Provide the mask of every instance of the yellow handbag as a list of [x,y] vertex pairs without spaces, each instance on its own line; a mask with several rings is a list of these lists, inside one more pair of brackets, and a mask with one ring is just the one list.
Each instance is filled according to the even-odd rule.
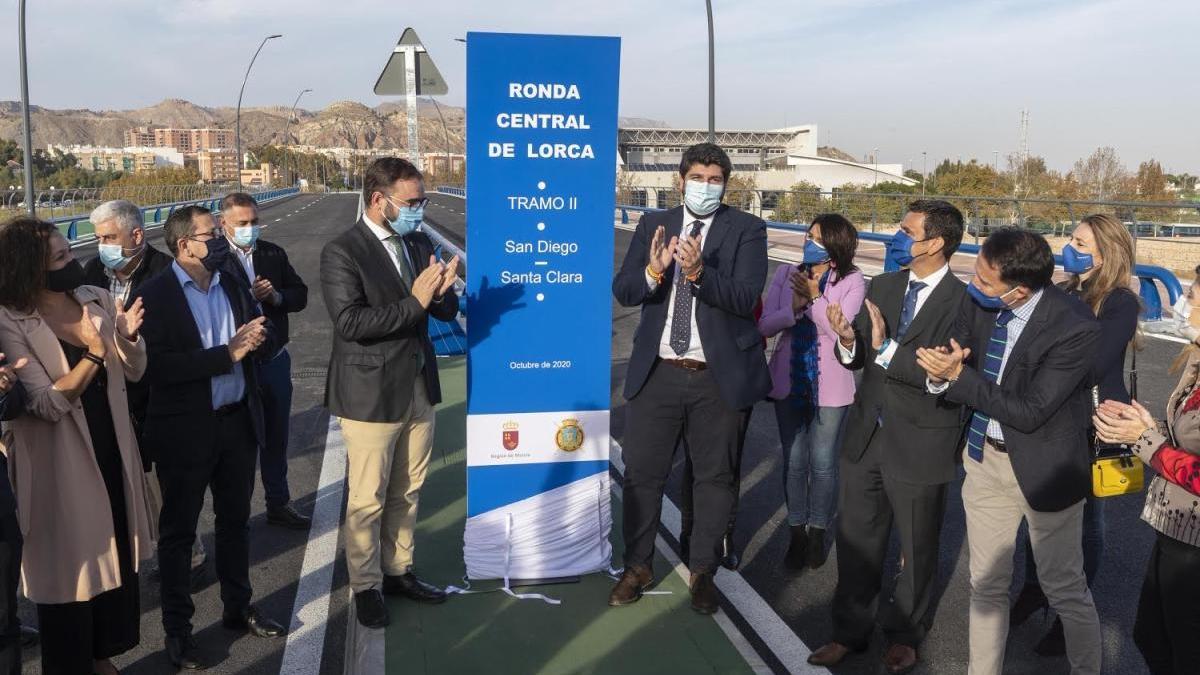
[[1144,468],[1140,458],[1132,454],[1124,454],[1117,456],[1113,456],[1094,459],[1092,466],[1092,476],[1093,494],[1100,498],[1116,496],[1139,492],[1143,489],[1144,481]]

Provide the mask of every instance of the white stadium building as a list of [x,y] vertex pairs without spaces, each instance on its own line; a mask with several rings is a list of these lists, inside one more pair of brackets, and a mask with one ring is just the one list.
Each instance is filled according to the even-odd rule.
[[[796,184],[804,182],[819,186],[825,192],[850,184],[865,186],[886,182],[917,183],[903,174],[903,164],[863,163],[819,155],[818,130],[815,124],[764,131],[716,131],[715,140],[730,156],[735,174],[752,179],[754,186],[764,200],[769,202],[771,193],[786,191]],[[618,132],[618,172],[623,175],[622,183],[632,188],[634,200],[654,208],[676,186],[679,166],[683,151],[690,146],[707,140],[707,130],[695,129],[643,128],[620,128]]]

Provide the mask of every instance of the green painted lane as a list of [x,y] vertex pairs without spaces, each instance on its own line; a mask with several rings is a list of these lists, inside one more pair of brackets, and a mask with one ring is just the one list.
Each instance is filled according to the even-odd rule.
[[[473,589],[491,592],[452,596],[445,605],[423,606],[403,599],[388,599],[392,622],[386,633],[387,674],[448,675],[487,672],[500,674],[615,673],[748,673],[752,671],[713,618],[691,612],[686,584],[661,556],[656,556],[655,572],[662,580],[656,590],[670,592],[665,595],[648,595],[632,606],[611,609],[605,602],[613,581],[606,575],[593,573],[578,583],[519,588],[518,592],[543,594],[562,601],[557,607],[537,600],[516,600],[498,591],[499,581],[478,582]],[[439,407],[433,459],[421,497],[415,561],[418,575],[440,585],[463,586],[462,537],[465,518],[465,358],[440,359],[444,401]],[[620,559],[621,545],[618,526],[612,536],[616,560]],[[614,522],[620,524],[620,500],[613,500]]]

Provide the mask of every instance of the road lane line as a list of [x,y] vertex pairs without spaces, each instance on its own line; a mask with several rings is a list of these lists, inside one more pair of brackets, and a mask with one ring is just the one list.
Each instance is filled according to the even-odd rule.
[[[806,662],[811,651],[808,647],[745,579],[740,573],[721,568],[715,576],[715,582],[720,591],[788,672],[804,675],[823,673],[828,674],[828,669],[815,667]],[[680,530],[681,516],[678,508],[665,493],[662,502],[662,525],[678,542]],[[625,473],[621,446],[616,440],[610,439],[610,461],[620,474]],[[723,630],[737,630],[728,619],[724,622],[718,621]],[[735,647],[740,643],[734,639]]]
[[336,418],[330,417],[321,469],[312,516],[312,521],[301,570],[280,672],[290,675],[319,675],[330,614],[331,593],[339,539],[346,460],[344,440]]

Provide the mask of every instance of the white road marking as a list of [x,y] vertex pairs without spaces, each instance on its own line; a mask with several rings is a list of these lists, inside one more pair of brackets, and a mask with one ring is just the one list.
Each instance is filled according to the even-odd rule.
[[[806,662],[811,651],[807,646],[758,593],[738,572],[721,568],[715,577],[716,584],[725,597],[789,673],[808,674],[830,672],[824,668],[814,667]],[[680,533],[681,514],[674,503],[664,494],[662,505],[662,524],[677,541]],[[610,440],[610,461],[620,474],[625,473],[621,446],[614,440]],[[729,631],[738,632],[726,616],[724,621],[717,621],[741,652],[744,638],[739,635],[737,639],[733,638]],[[722,616],[724,612],[718,612],[717,616]],[[753,661],[747,660],[753,667]]]
[[338,546],[345,474],[346,456],[344,440],[336,418],[330,417],[321,469],[312,516],[312,521],[301,570],[280,672],[290,675],[319,675],[329,618],[332,586]]

